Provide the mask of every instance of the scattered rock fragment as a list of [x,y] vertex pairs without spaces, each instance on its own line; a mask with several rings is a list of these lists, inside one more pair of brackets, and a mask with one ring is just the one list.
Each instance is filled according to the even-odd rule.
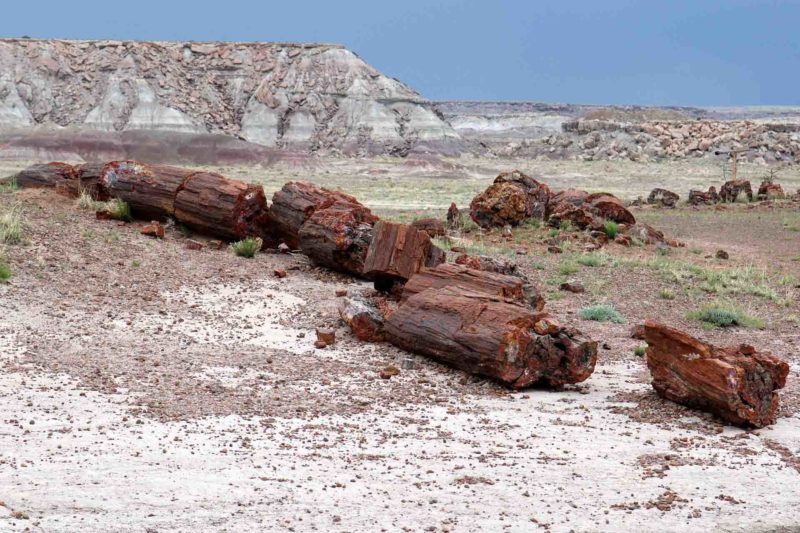
[[680,198],[678,194],[663,188],[654,188],[650,193],[647,199],[647,203],[651,205],[656,205],[664,207],[673,208],[676,206]]
[[188,250],[202,250],[205,246],[202,242],[196,241],[198,240],[187,239],[184,244],[184,248]]
[[340,302],[338,309],[341,318],[350,328],[353,334],[360,340],[366,342],[383,342],[385,338],[383,330],[384,326],[384,318],[382,314],[374,304],[363,296],[355,296],[346,298]]
[[715,256],[717,259],[725,260],[729,259],[729,255],[728,252],[722,249],[720,249],[716,251]]
[[569,292],[574,293],[585,293],[585,288],[582,282],[577,280],[571,280],[566,282],[565,282],[560,285],[560,290]]
[[275,277],[280,278],[284,278],[288,275],[287,274],[286,270],[283,268],[275,268],[273,271]]
[[323,342],[327,345],[331,345],[335,343],[335,330],[322,328],[317,328],[316,333],[317,341]]
[[165,235],[165,231],[164,226],[157,222],[153,222],[146,225],[141,229],[140,234],[160,239],[163,239]]

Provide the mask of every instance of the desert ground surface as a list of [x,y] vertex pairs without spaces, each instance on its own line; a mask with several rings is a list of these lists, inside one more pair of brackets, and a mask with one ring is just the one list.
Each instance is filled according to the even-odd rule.
[[[1,247],[13,276],[0,287],[0,531],[92,531],[799,531],[800,521],[800,208],[790,201],[695,208],[631,208],[635,216],[687,244],[664,252],[650,246],[609,245],[588,255],[567,243],[563,254],[549,254],[543,241],[553,230],[525,224],[506,240],[500,231],[466,231],[438,244],[513,259],[527,276],[546,291],[547,309],[561,322],[577,326],[601,344],[597,368],[587,382],[557,390],[538,388],[516,392],[385,344],[359,343],[338,318],[336,291],[369,292],[372,285],[313,266],[303,255],[263,252],[248,260],[223,249],[186,250],[185,239],[204,239],[170,226],[163,242],[139,234],[143,222],[103,221],[50,190],[0,191],[0,213],[18,212],[23,228],[23,242]],[[390,158],[313,160],[270,167],[218,167],[216,172],[264,185],[269,196],[287,180],[302,179],[351,193],[382,217],[406,221],[421,216],[442,216],[453,200],[462,208],[500,172],[517,168],[545,180],[553,189],[578,187],[634,199],[659,185],[680,193],[723,183],[721,166],[703,159],[646,164],[625,161],[534,161],[469,158],[406,161]],[[747,343],[785,358],[791,368],[776,425],[747,431],[657,397],[630,329],[651,317],[721,345]],[[709,329],[687,313],[711,302],[725,302],[762,321],[762,327]],[[577,311],[595,302],[613,304],[624,323],[582,321]],[[337,343],[319,351],[313,348],[315,327],[336,328]],[[800,169],[789,166],[775,176],[788,193],[800,189]],[[740,176],[758,183],[766,168],[742,164]],[[558,290],[563,280],[582,280],[587,292],[575,294]],[[25,167],[27,162],[0,163],[0,177]],[[390,379],[380,379],[379,372],[392,365],[401,371]],[[272,276],[276,266],[288,270],[286,279]]]

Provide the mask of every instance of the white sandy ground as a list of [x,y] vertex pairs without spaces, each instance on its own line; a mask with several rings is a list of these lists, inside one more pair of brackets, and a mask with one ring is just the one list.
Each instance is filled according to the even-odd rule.
[[[35,370],[0,374],[0,531],[86,531],[526,531],[741,531],[800,530],[800,473],[775,452],[775,442],[797,455],[800,450],[800,417],[784,418],[771,428],[749,433],[731,427],[718,435],[637,422],[610,409],[624,405],[614,395],[650,389],[641,361],[600,365],[580,391],[527,391],[505,398],[489,397],[464,400],[463,405],[431,404],[403,407],[387,405],[362,414],[304,419],[231,416],[165,423],[132,414],[127,394],[107,395],[79,389],[70,377]],[[253,331],[253,343],[286,347],[298,331],[266,317],[271,333]],[[647,474],[640,461],[643,455],[671,454],[681,464],[662,471],[662,477]],[[238,386],[242,371],[232,367],[206,367],[203,377],[229,388]],[[200,321],[195,332],[205,342],[225,343],[237,317],[224,327],[214,329]],[[236,289],[223,287],[212,298],[187,292],[203,309],[226,310],[225,301]],[[25,353],[10,331],[0,328],[0,355],[11,362]],[[663,511],[651,505],[668,491],[678,497]],[[278,297],[277,309],[301,304],[303,300]],[[695,447],[675,449],[675,438],[693,439]],[[405,371],[394,379],[414,379],[414,371]],[[340,349],[319,356],[349,356]]]

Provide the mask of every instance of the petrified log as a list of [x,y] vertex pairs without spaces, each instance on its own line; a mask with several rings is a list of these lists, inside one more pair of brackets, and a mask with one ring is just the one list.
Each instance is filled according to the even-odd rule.
[[57,188],[62,191],[69,191],[70,188],[68,182],[77,180],[77,174],[73,166],[62,162],[52,162],[43,164],[37,164],[30,166],[16,174],[15,179],[18,186],[24,188]]
[[587,209],[583,206],[576,206],[567,202],[562,202],[553,208],[548,217],[548,225],[555,227],[559,227],[562,223],[567,222],[573,227],[579,229],[593,229],[597,230],[602,229],[602,221],[596,217]]
[[661,188],[654,188],[650,193],[647,200],[647,203],[653,205],[658,205],[671,208],[675,207],[679,199],[679,195],[671,191]]
[[545,301],[540,291],[534,286],[517,277],[479,270],[456,264],[442,264],[433,269],[423,268],[405,284],[401,297],[401,302],[425,290],[447,287],[454,287],[461,290],[484,293],[524,304],[536,311],[542,311]]
[[491,186],[481,193],[474,197],[470,205],[470,217],[480,226],[486,228],[495,226],[518,225],[526,219],[533,217],[543,219],[546,214],[548,202],[551,194],[549,188],[543,183],[539,182],[517,170],[501,174],[496,178]]
[[769,180],[764,180],[760,185],[757,194],[757,198],[762,200],[773,199],[782,199],[786,197],[781,185]]
[[[111,161],[104,166],[97,186],[110,196],[124,201],[130,206],[133,216],[146,219],[161,220],[174,216],[176,196],[186,181],[195,171],[188,169],[163,165],[149,165],[133,161]],[[86,176],[93,176],[94,166],[86,170]]]
[[444,222],[438,219],[433,218],[415,219],[411,224],[413,227],[419,230],[424,231],[432,238],[445,235],[446,231]]
[[606,193],[595,193],[588,196],[585,201],[584,205],[596,216],[602,219],[631,225],[636,223],[634,216],[627,209],[622,201],[613,195]]
[[398,347],[427,356],[469,372],[493,378],[508,386],[517,389],[539,383],[555,386],[584,381],[593,372],[597,356],[597,345],[574,330],[562,328],[545,313],[534,313],[526,306],[480,292],[467,291],[456,287],[445,287],[438,289],[428,289],[408,298],[387,320],[385,325],[386,339]]
[[345,203],[335,203],[328,207],[316,210],[301,227],[299,233],[300,249],[317,264],[335,270],[360,276],[364,273],[364,263],[372,237],[374,217],[367,208],[359,204]]
[[665,398],[690,407],[709,411],[736,425],[760,427],[774,423],[779,400],[778,395],[774,391],[783,387],[789,370],[787,363],[769,353],[756,351],[752,346],[744,345],[722,348],[701,341],[683,332],[652,321],[647,321],[644,326],[644,338],[648,344],[647,363],[653,378],[652,384],[657,393]]
[[[287,183],[273,195],[272,204],[269,210],[269,217],[272,229],[277,237],[293,249],[297,249],[300,245],[299,232],[303,224],[316,210],[328,207],[335,203],[361,205],[354,197],[340,192],[318,187],[306,182],[297,181]],[[372,223],[377,222],[377,218],[372,215]]]
[[345,298],[340,302],[338,308],[340,316],[359,340],[366,342],[382,342],[385,340],[384,329],[384,317],[374,304],[365,297],[356,294],[356,296]]
[[241,239],[250,236],[262,236],[269,220],[266,198],[262,186],[248,184],[238,180],[232,180],[218,174],[202,172],[196,172],[187,177],[174,199],[174,215],[176,220],[201,233],[229,240]]
[[737,201],[738,196],[742,193],[746,194],[749,201],[753,201],[753,194],[751,185],[748,180],[732,180],[723,184],[720,190],[719,197],[722,203],[728,202],[733,203]]
[[714,186],[710,186],[707,192],[696,190],[690,190],[688,200],[688,205],[708,205],[717,203],[719,200],[719,196]]
[[364,264],[364,276],[376,281],[376,287],[382,290],[388,289],[396,281],[407,281],[425,265],[429,255],[431,244],[429,236],[424,232],[405,224],[381,221],[374,225],[373,235]]
[[77,180],[70,180],[68,185],[70,194],[77,197],[84,191],[94,199],[100,201],[107,201],[111,199],[109,192],[103,185],[103,172],[105,167],[105,163],[86,163],[76,167]]
[[465,252],[455,258],[455,264],[466,266],[473,269],[487,272],[491,272],[511,276],[515,276],[524,280],[528,279],[519,270],[517,264],[505,259],[501,259],[483,255],[479,256],[469,256]]

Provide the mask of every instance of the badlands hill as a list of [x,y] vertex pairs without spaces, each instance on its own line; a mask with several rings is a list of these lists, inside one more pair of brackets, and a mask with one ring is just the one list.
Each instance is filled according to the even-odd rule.
[[[269,148],[358,155],[387,154],[405,155],[413,151],[460,152],[460,138],[417,92],[372,68],[352,52],[338,45],[316,44],[87,41],[0,39],[0,134],[5,134],[5,141],[20,141],[8,132],[37,131],[36,137],[64,138],[63,127],[89,143],[104,140],[124,144],[125,133],[136,130],[179,132],[183,134],[223,135]],[[107,137],[90,132],[110,132]]]

